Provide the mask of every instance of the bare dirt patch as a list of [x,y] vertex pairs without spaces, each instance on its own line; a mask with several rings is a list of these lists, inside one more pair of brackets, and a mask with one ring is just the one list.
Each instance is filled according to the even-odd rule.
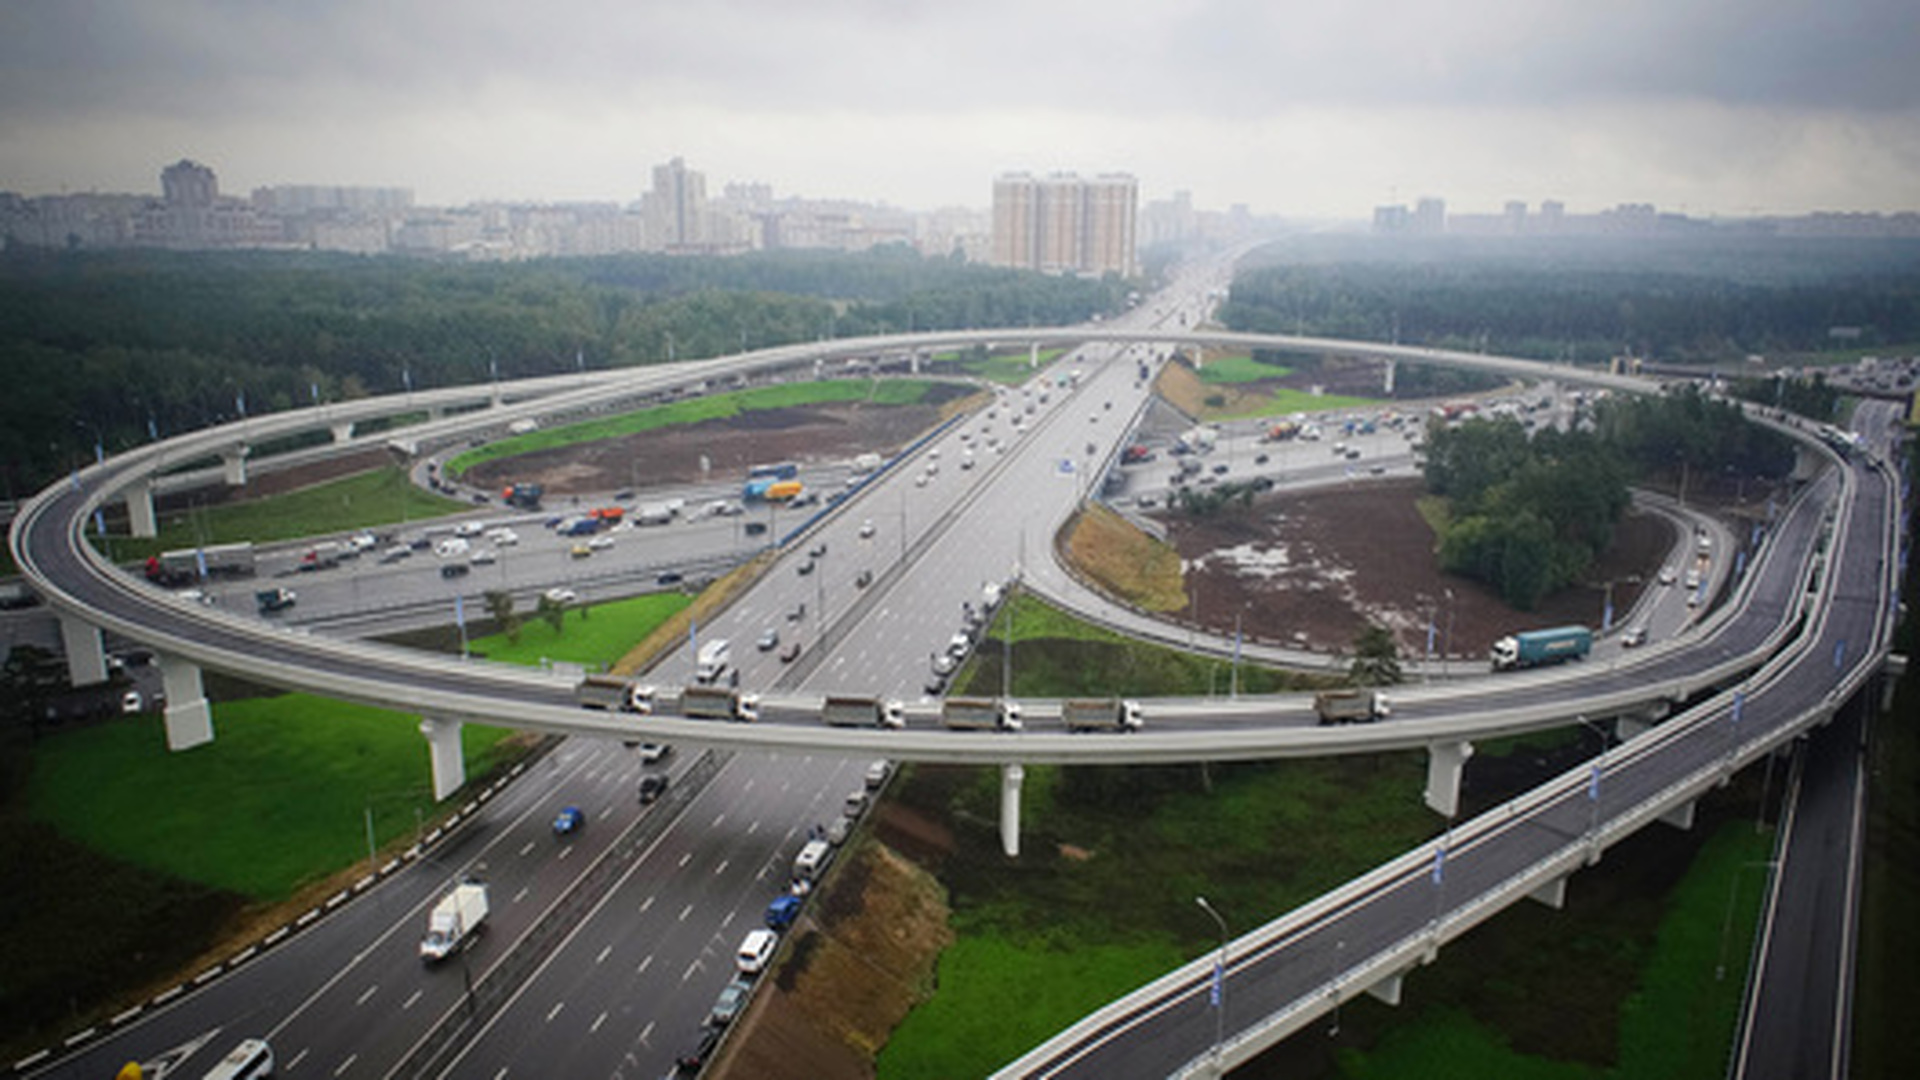
[[1416,509],[1419,481],[1366,482],[1347,487],[1261,497],[1249,510],[1229,510],[1202,520],[1171,513],[1161,518],[1187,566],[1187,586],[1194,604],[1187,614],[1213,630],[1232,633],[1236,614],[1250,639],[1329,652],[1346,650],[1370,622],[1394,632],[1403,656],[1424,655],[1429,619],[1436,627],[1435,649],[1459,657],[1483,657],[1495,639],[1516,630],[1571,623],[1600,624],[1607,581],[1612,580],[1616,613],[1627,611],[1674,541],[1667,521],[1654,515],[1630,514],[1616,530],[1615,543],[1589,572],[1588,582],[1549,596],[1535,612],[1518,612],[1486,586],[1440,570],[1433,532]]
[[720,1078],[783,1076],[871,1078],[874,1058],[905,1014],[932,992],[937,956],[951,940],[945,894],[929,873],[881,842],[861,845],[835,876],[827,893],[808,904],[808,913],[790,933],[797,936],[789,955],[760,994],[713,1075]]
[[861,403],[806,406],[745,412],[735,416],[514,456],[478,464],[466,473],[466,480],[485,490],[516,482],[542,483],[550,494],[579,494],[697,482],[707,479],[739,477],[752,464],[777,461],[809,463],[843,460],[865,452],[890,453],[912,441],[940,421],[941,411],[937,395],[928,403],[900,406]]

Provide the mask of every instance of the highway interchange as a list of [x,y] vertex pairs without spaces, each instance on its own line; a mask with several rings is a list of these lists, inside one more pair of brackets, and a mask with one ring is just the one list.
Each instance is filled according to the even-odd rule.
[[[670,719],[657,725],[682,744],[675,773],[712,772],[709,784],[677,784],[672,798],[643,811],[633,799],[636,759],[616,738],[571,739],[478,812],[424,860],[255,960],[58,1063],[48,1075],[96,1075],[105,1062],[162,1052],[219,1029],[218,1046],[243,1034],[269,1033],[288,1076],[660,1074],[672,1062],[730,972],[731,947],[785,882],[794,848],[809,825],[832,816],[871,756],[889,751],[886,732],[847,732],[840,745],[856,757],[805,748],[701,752]],[[1143,345],[1089,345],[1067,362],[1083,371],[1083,386],[1035,410],[1025,432],[969,471],[957,467],[958,427],[940,433],[941,468],[928,475],[924,453],[874,482],[854,506],[817,524],[800,546],[827,545],[812,574],[798,574],[789,556],[704,634],[733,637],[746,685],[799,694],[846,688],[917,698],[928,654],[944,645],[983,582],[1048,573],[1044,549],[1147,398],[1136,376]],[[1799,574],[1791,567],[1755,573],[1743,617],[1704,625],[1682,650],[1648,650],[1645,666],[1610,674],[1582,670],[1580,693],[1595,700],[1646,700],[1649,686],[1679,685],[1706,666],[1750,664],[1793,602]],[[456,970],[423,970],[411,953],[428,905],[457,873],[483,868],[497,895],[493,927]],[[1405,696],[1405,717],[1511,713],[1515,729],[1539,724],[1531,705],[1565,698],[1569,679],[1521,677],[1496,687],[1448,686]],[[427,715],[461,716],[471,680],[437,667],[340,644],[341,685],[376,700],[388,693],[364,668],[371,663],[419,688],[411,703]],[[1209,756],[1273,756],[1261,729],[1276,719],[1303,729],[1296,753],[1318,752],[1303,704],[1207,703]],[[1803,551],[1836,492],[1816,484],[1780,525],[1766,565]],[[201,618],[183,654],[222,646],[276,661],[247,628]],[[488,687],[514,689],[537,711],[569,709],[563,686],[534,674],[501,676]],[[1016,760],[1065,760],[1085,749],[1119,746],[1111,760],[1127,760],[1126,738],[1068,739],[1059,746],[1023,745]],[[803,659],[791,667],[749,645],[770,624],[804,641]],[[530,963],[520,942],[562,910],[575,917],[544,959]],[[981,738],[937,733],[924,710],[912,719],[950,760],[970,760]],[[569,802],[588,809],[588,830],[562,844],[546,825]],[[467,979],[501,996],[489,1012],[465,1020]],[[1564,839],[1551,814],[1586,815],[1577,793],[1531,826]],[[1609,764],[1608,791],[1625,801],[1635,775],[1626,761]],[[684,680],[689,662],[681,653],[652,675],[667,686]],[[1335,952],[1358,957],[1362,931],[1334,924],[1338,942]],[[1218,278],[1187,282],[1186,311],[1220,283]],[[100,592],[81,601],[124,612],[127,593]],[[1472,845],[1461,844],[1448,873],[1473,875]],[[428,1046],[433,1032],[458,1031],[456,1050]],[[798,714],[786,717],[801,735],[822,734]],[[652,553],[632,556],[637,576],[652,570]],[[608,717],[602,729],[614,737],[633,721]],[[89,580],[71,565],[55,571],[63,582]],[[121,630],[152,641],[136,615]],[[1855,649],[1874,635],[1850,625]],[[808,614],[791,623],[784,616],[803,603]],[[863,569],[875,577],[864,589],[853,582]],[[1009,760],[1001,747],[977,760]],[[1008,394],[1001,411],[1025,402]],[[1864,525],[1844,535],[1874,537]]]

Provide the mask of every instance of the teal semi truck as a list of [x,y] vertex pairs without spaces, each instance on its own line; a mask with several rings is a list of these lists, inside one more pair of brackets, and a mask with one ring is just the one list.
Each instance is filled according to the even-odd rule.
[[1522,632],[1502,637],[1494,643],[1491,653],[1492,669],[1498,671],[1527,668],[1583,658],[1589,654],[1592,646],[1592,633],[1587,627],[1576,625]]

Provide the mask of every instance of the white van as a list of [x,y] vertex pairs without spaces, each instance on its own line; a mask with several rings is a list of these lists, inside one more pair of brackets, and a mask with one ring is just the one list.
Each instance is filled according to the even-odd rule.
[[778,943],[778,934],[771,929],[755,929],[747,934],[740,944],[736,957],[737,970],[743,975],[754,975],[763,971],[772,958]]
[[265,1040],[249,1038],[243,1041],[231,1051],[211,1070],[205,1074],[205,1080],[250,1080],[272,1076],[274,1068],[274,1059],[270,1046]]
[[802,849],[796,859],[794,870],[795,878],[811,882],[823,868],[830,854],[831,846],[825,839],[809,841]]

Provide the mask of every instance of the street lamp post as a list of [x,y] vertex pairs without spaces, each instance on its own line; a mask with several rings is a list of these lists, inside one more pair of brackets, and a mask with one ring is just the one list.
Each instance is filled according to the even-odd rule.
[[1195,896],[1196,903],[1213,918],[1219,930],[1219,947],[1214,970],[1211,994],[1216,1022],[1212,1056],[1216,1075],[1223,1074],[1224,1013],[1226,1001],[1225,973],[1227,957],[1228,933],[1227,925],[1224,919],[1204,896]]
[[1587,839],[1589,849],[1588,860],[1589,865],[1597,863],[1601,854],[1600,835],[1600,800],[1610,742],[1609,733],[1593,721],[1583,716],[1577,716],[1578,721],[1600,738],[1600,753],[1589,774],[1588,795],[1590,806],[1590,817]]

